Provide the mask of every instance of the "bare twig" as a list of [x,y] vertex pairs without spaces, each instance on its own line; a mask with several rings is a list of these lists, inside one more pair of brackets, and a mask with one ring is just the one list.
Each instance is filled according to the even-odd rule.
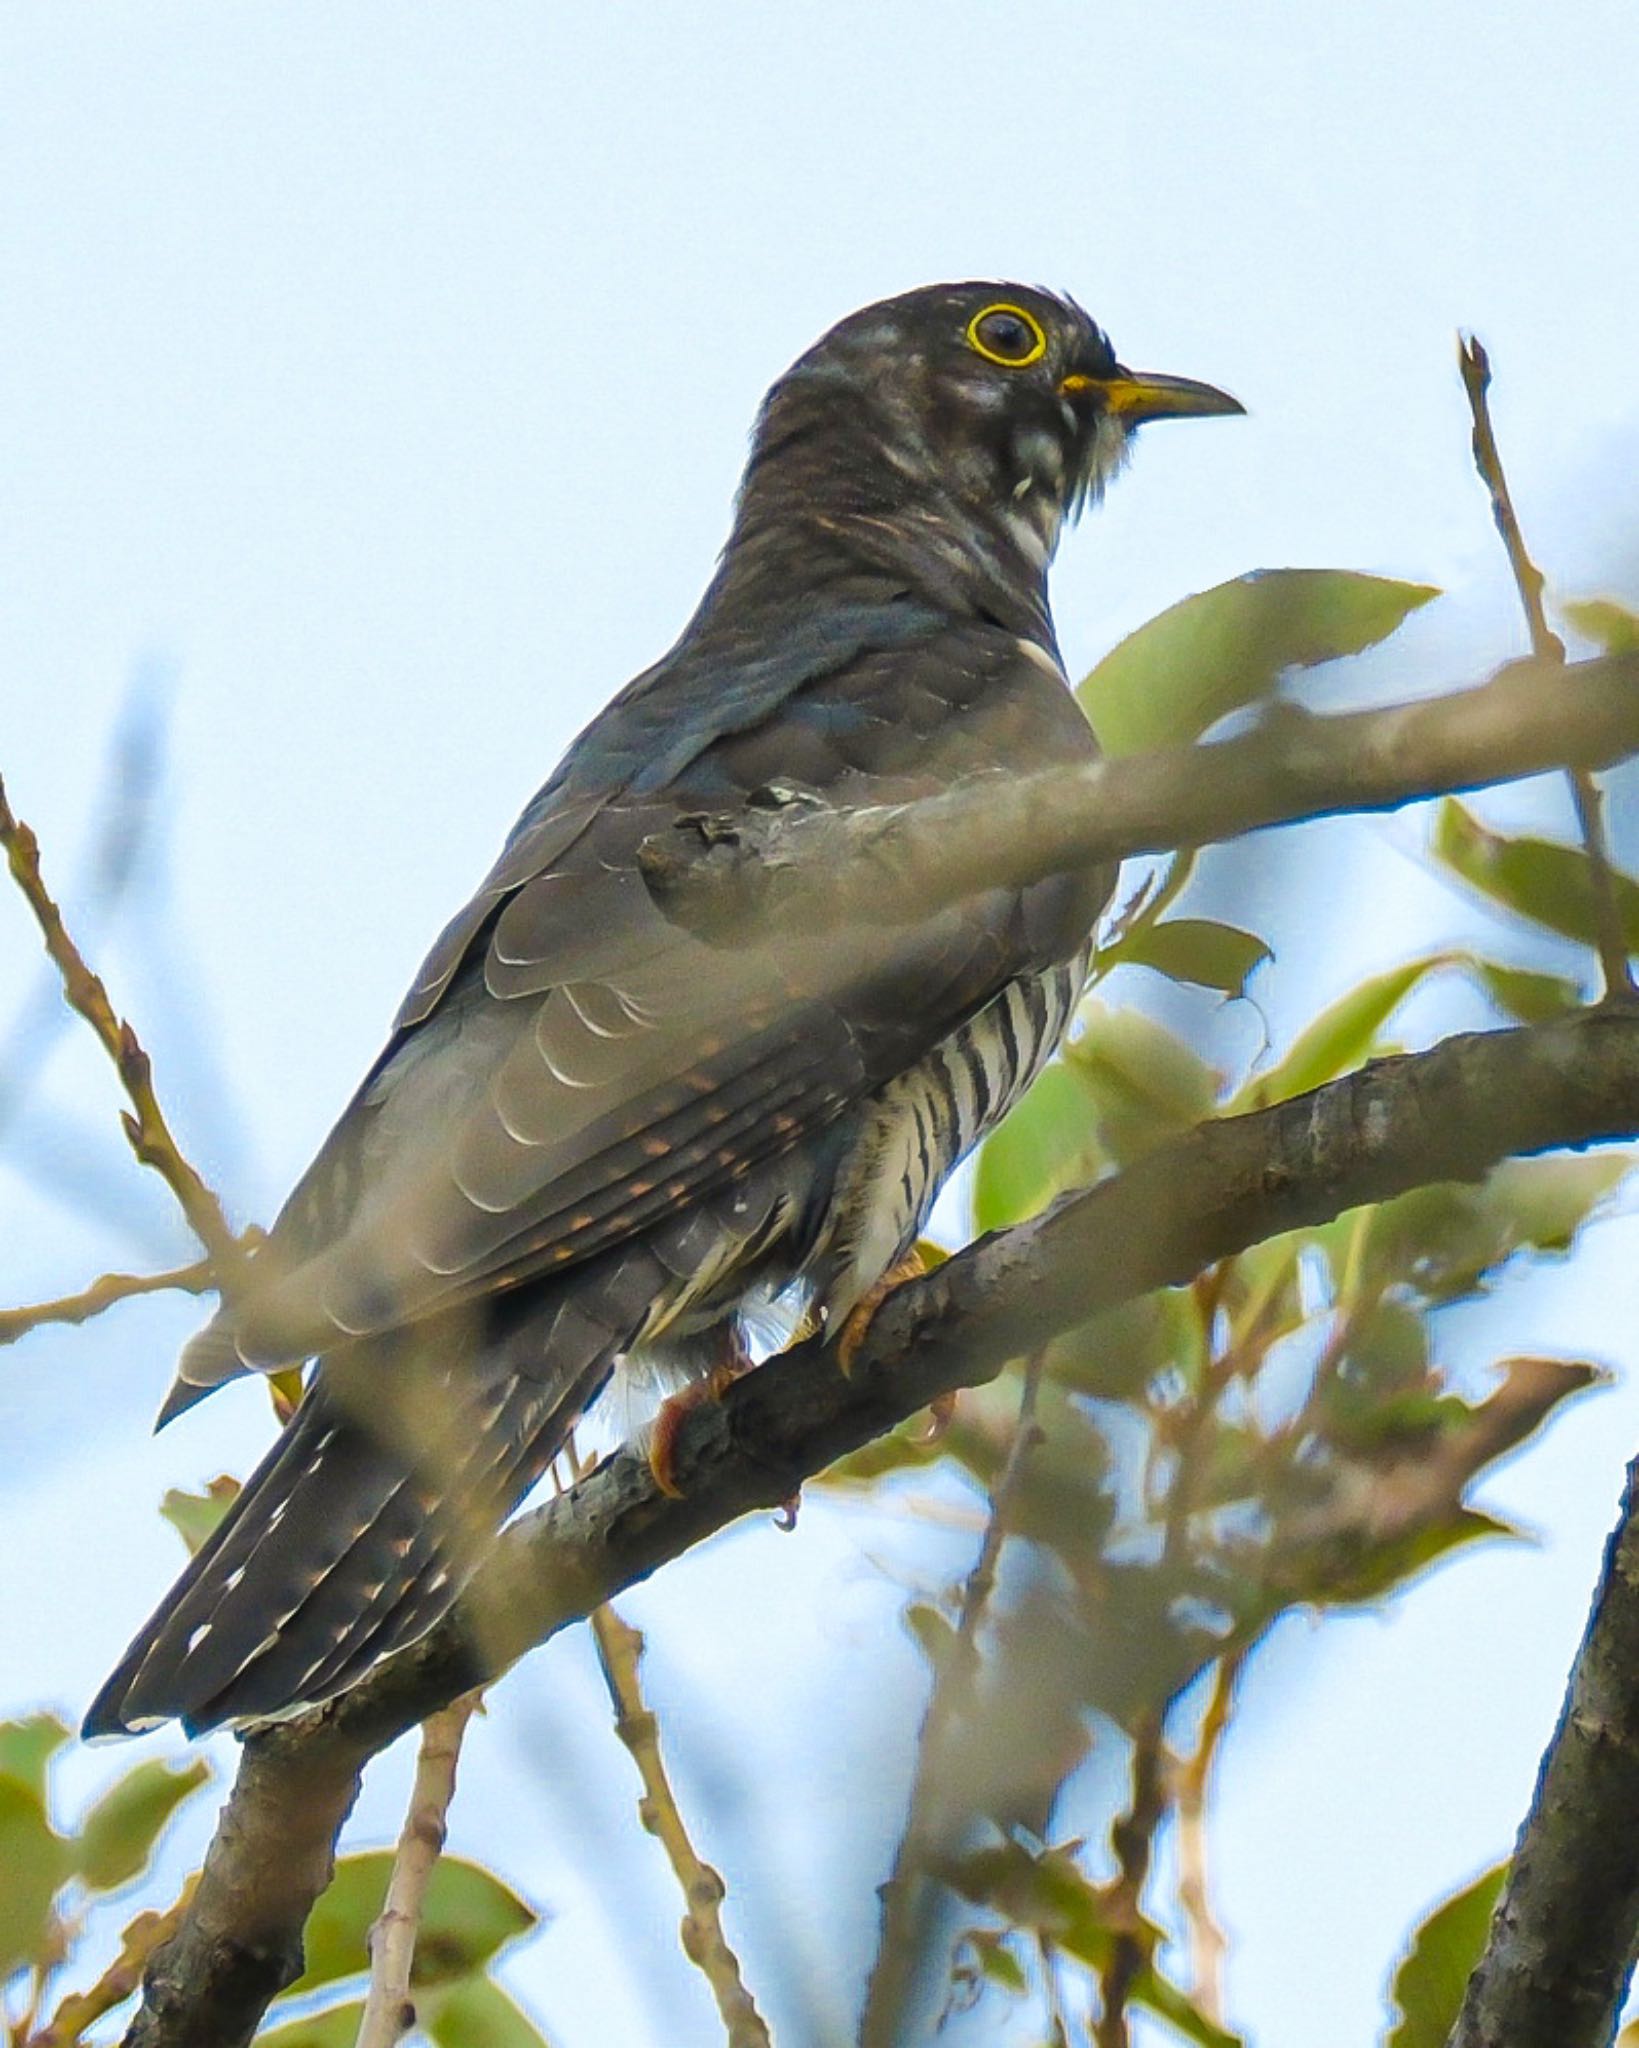
[[445,1842],[448,1810],[454,1793],[461,1745],[468,1722],[480,1704],[481,1695],[473,1691],[430,1716],[423,1725],[421,1745],[406,1820],[398,1842],[383,1908],[370,1931],[370,1980],[357,2038],[357,2048],[395,2048],[415,2024],[416,2014],[411,1992],[411,1975],[426,1890]]
[[719,1873],[699,1857],[685,1827],[661,1757],[657,1723],[642,1694],[640,1671],[643,1636],[606,1603],[593,1611],[591,1622],[601,1667],[616,1715],[615,1730],[637,1766],[644,1787],[639,1812],[644,1828],[661,1842],[685,1898],[685,1912],[680,1928],[682,1948],[710,1985],[731,2048],[771,2048],[769,2031],[742,1979],[739,1962],[724,1933],[720,1914],[725,1889]]
[[230,1278],[236,1268],[242,1248],[215,1194],[182,1154],[161,1109],[153,1086],[150,1060],[129,1022],[117,1017],[102,979],[90,969],[66,929],[59,909],[44,884],[36,834],[12,812],[0,780],[0,843],[5,846],[10,869],[40,928],[48,955],[59,972],[67,1002],[88,1022],[112,1060],[136,1114],[122,1112],[121,1120],[135,1157],[164,1177],[193,1232],[217,1265],[220,1279]]
[[176,1938],[153,1957],[129,2048],[241,2048],[271,1998],[300,1972],[300,1931],[332,1868],[336,1841],[368,1759],[428,1714],[741,1515],[785,1502],[805,1479],[960,1386],[978,1384],[1099,1311],[1194,1274],[1253,1243],[1434,1181],[1475,1180],[1506,1156],[1639,1135],[1639,1015],[1610,1009],[1527,1029],[1455,1036],[1426,1053],[1386,1059],[1293,1101],[1205,1124],[1163,1144],[1099,1187],[1064,1198],[1040,1218],[978,1244],[891,1295],[873,1319],[846,1377],[825,1345],[804,1343],[684,1416],[673,1449],[674,1496],[661,1489],[642,1450],[618,1452],[564,1498],[520,1519],[499,1541],[455,1613],[323,1710],[252,1733],[192,1905]]
[[[1490,361],[1482,343],[1474,336],[1459,337],[1459,366],[1472,417],[1474,463],[1489,493],[1495,525],[1503,542],[1523,610],[1534,658],[1547,666],[1563,668],[1567,657],[1564,643],[1548,624],[1544,606],[1545,579],[1527,550],[1511,496],[1489,412]],[[1571,766],[1567,772],[1589,863],[1606,999],[1629,999],[1638,996],[1629,961],[1627,939],[1615,890],[1598,786],[1586,766]]]
[[1046,1353],[1037,1350],[1027,1361],[1023,1373],[1017,1419],[1005,1461],[992,1489],[990,1509],[977,1559],[965,1584],[956,1631],[935,1674],[920,1733],[907,1817],[890,1877],[881,1888],[882,1920],[877,1956],[870,1977],[860,2035],[861,2048],[886,2048],[900,2039],[904,2008],[913,1988],[934,1881],[930,1874],[950,1827],[947,1793],[952,1732],[972,1706],[980,1662],[978,1634],[995,1587],[998,1565],[1008,1531],[1007,1518],[1030,1455],[1043,1436],[1035,1417]]
[[1192,1755],[1176,1759],[1173,1780],[1179,1873],[1177,1891],[1189,1955],[1192,2002],[1211,2019],[1221,2023],[1224,2015],[1224,1967],[1228,1943],[1212,1912],[1208,1868],[1206,1816],[1211,1777],[1229,1721],[1236,1686],[1251,1646],[1244,1644],[1222,1657],[1214,1668],[1212,1687]]
[[215,1264],[209,1259],[163,1272],[142,1275],[105,1273],[80,1293],[13,1309],[0,1309],[0,1346],[11,1344],[36,1327],[48,1324],[81,1324],[123,1300],[157,1292],[173,1290],[196,1294],[211,1290],[217,1284]]

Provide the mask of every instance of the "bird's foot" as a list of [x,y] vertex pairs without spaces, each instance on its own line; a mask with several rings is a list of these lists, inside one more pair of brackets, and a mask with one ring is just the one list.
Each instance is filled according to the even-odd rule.
[[681,1498],[684,1490],[677,1482],[677,1454],[679,1434],[688,1415],[706,1402],[720,1401],[735,1381],[751,1368],[752,1361],[736,1334],[725,1346],[725,1356],[702,1377],[666,1399],[653,1420],[646,1456],[657,1487],[669,1498]]
[[898,1287],[923,1277],[929,1269],[919,1248],[914,1247],[886,1271],[867,1291],[849,1314],[836,1341],[838,1364],[845,1377],[850,1375],[871,1323],[883,1303]]

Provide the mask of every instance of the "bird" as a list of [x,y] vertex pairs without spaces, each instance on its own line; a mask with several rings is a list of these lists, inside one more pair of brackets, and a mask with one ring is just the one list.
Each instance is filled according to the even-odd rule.
[[1014,283],[962,282],[919,287],[845,316],[774,382],[758,414],[726,544],[700,604],[673,647],[594,716],[518,820],[492,870],[433,946],[367,1075],[212,1320],[185,1348],[159,1426],[238,1375],[307,1369],[303,1398],[232,1508],[145,1624],[85,1716],[88,1737],[132,1733],[178,1717],[190,1733],[278,1718],[335,1698],[446,1615],[500,1529],[611,1384],[696,1387],[747,1362],[747,1330],[772,1302],[796,1303],[828,1340],[857,1331],[907,1265],[943,1181],[1025,1091],[1070,1025],[1113,874],[1065,873],[836,931],[695,931],[649,883],[642,849],[687,821],[790,800],[842,812],[1096,758],[1097,742],[1066,681],[1045,580],[1063,529],[1115,476],[1144,422],[1244,410],[1215,385],[1125,369],[1104,332],[1071,297]]

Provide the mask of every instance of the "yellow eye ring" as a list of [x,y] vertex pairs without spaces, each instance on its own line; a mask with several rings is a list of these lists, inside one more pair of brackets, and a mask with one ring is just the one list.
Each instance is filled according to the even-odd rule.
[[[1010,302],[997,302],[985,307],[973,316],[966,329],[966,340],[972,349],[990,362],[1012,369],[1028,367],[1041,359],[1047,351],[1047,337],[1039,321],[1027,309]],[[1031,339],[1027,352],[1009,354],[982,339],[981,329],[999,315],[1022,324]]]

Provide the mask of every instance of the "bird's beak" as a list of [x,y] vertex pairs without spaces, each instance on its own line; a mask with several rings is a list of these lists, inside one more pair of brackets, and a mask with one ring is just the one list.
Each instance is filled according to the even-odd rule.
[[1161,418],[1243,415],[1245,407],[1223,390],[1203,382],[1158,374],[1132,372],[1120,367],[1109,378],[1073,373],[1062,380],[1061,390],[1066,396],[1088,391],[1097,395],[1105,412],[1130,427]]

